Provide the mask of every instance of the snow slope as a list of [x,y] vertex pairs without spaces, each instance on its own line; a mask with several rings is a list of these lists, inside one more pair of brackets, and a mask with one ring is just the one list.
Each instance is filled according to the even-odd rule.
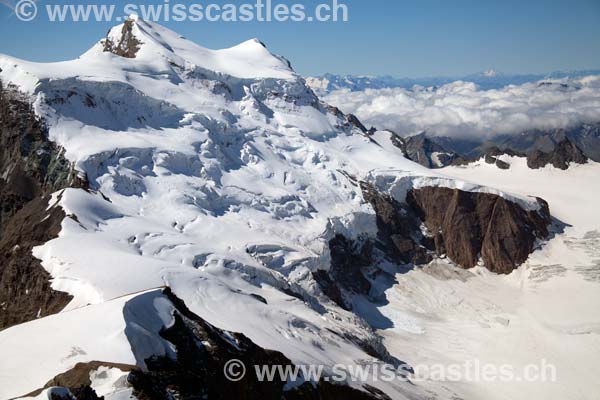
[[[376,235],[376,217],[352,179],[366,180],[402,201],[407,189],[433,185],[499,194],[529,209],[537,207],[536,201],[517,187],[506,191],[491,189],[485,179],[470,183],[453,170],[434,173],[404,158],[383,132],[370,139],[321,102],[283,58],[270,54],[260,42],[252,40],[227,50],[207,50],[156,24],[134,20],[132,33],[141,44],[135,58],[127,59],[105,51],[102,41],[76,60],[59,63],[35,64],[0,55],[0,78],[31,95],[37,113],[48,121],[50,138],[65,148],[67,158],[89,179],[91,191],[68,189],[53,196],[69,216],[63,222],[60,236],[34,250],[52,277],[52,287],[75,296],[63,313],[0,331],[4,362],[0,366],[0,399],[23,395],[43,386],[49,379],[80,362],[98,360],[143,366],[145,355],[169,353],[169,348],[155,333],[163,326],[169,326],[169,308],[155,289],[167,285],[197,315],[221,329],[243,333],[261,347],[277,350],[297,364],[353,364],[375,361],[357,342],[384,351],[381,339],[363,318],[341,309],[322,294],[311,273],[330,266],[328,243],[337,233],[354,238]],[[396,399],[433,389],[408,385],[373,383]],[[395,318],[396,301],[382,310],[389,313],[395,327],[403,325],[403,317]],[[108,38],[117,42],[123,26],[111,29]],[[436,297],[437,286],[427,299],[415,299],[414,308]],[[388,347],[395,350],[405,342],[392,336]],[[131,319],[144,328],[141,332],[127,328]],[[291,288],[307,301],[289,295]],[[487,277],[492,281],[504,282],[502,277]],[[411,352],[396,355],[405,361]]]

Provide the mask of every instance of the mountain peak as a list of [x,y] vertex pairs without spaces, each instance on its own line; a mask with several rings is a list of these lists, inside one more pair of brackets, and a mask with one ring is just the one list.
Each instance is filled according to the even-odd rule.
[[123,23],[110,29],[105,38],[100,41],[90,52],[86,53],[86,57],[97,57],[99,53],[111,53],[117,56],[129,59],[136,59],[152,65],[159,63],[173,63],[180,66],[197,67],[244,79],[262,78],[295,79],[296,75],[287,60],[269,52],[264,43],[257,38],[250,39],[230,48],[213,50],[200,46],[178,34],[158,24],[140,19],[137,15],[130,15]]
[[257,38],[253,38],[239,44],[238,46],[249,46],[247,47],[255,46],[259,46],[266,49],[267,47],[264,42]]
[[109,30],[106,38],[102,42],[104,52],[110,52],[116,55],[126,58],[135,58],[143,43],[139,38],[139,31],[136,26],[138,19],[136,15],[131,15],[124,23]]
[[482,75],[489,78],[493,78],[499,76],[499,74],[496,70],[492,69],[488,69],[482,73]]

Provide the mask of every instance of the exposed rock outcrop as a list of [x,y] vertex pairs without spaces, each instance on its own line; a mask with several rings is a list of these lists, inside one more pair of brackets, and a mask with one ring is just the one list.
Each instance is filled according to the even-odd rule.
[[380,192],[372,185],[366,182],[352,182],[359,184],[364,198],[375,210],[378,233],[376,240],[365,238],[357,240],[351,240],[342,235],[337,235],[329,241],[331,263],[329,271],[319,270],[313,273],[313,277],[327,296],[338,305],[347,310],[352,310],[352,294],[369,295],[371,287],[371,283],[365,276],[370,267],[377,263],[379,257],[383,256],[393,263],[401,265],[410,264],[420,265],[430,262],[433,257],[425,246],[428,240],[422,234],[420,230],[421,222],[416,215],[406,204],[402,204],[391,197]]
[[441,168],[461,161],[463,157],[456,153],[446,149],[427,136],[425,132],[421,134],[405,138],[401,138],[393,133],[392,142],[396,147],[400,148],[407,158],[428,168]]
[[434,238],[436,251],[440,254],[445,254],[456,263],[465,268],[471,268],[477,265],[481,257],[487,269],[493,272],[504,274],[510,273],[527,259],[537,240],[545,238],[548,234],[548,226],[551,222],[548,204],[543,200],[538,198],[539,210],[527,211],[517,204],[494,194],[470,192],[440,187],[426,187],[408,192],[407,201],[424,222]]
[[361,121],[355,115],[351,114],[345,114],[337,107],[326,104],[324,104],[327,111],[333,115],[345,121],[344,127],[348,128],[355,128],[361,131],[365,136],[369,136],[373,134],[376,130],[376,128],[372,127],[368,130]]
[[51,289],[48,274],[32,254],[32,248],[50,240],[59,234],[61,221],[66,217],[60,207],[48,207],[49,194],[65,187],[85,185],[77,177],[71,166],[63,156],[62,151],[47,139],[47,129],[34,113],[26,98],[13,88],[3,88],[0,83],[0,196],[2,207],[0,211],[0,252],[2,259],[0,268],[0,329],[58,312],[70,301],[71,296]]
[[12,217],[8,220],[0,241],[0,252],[2,259],[0,266],[0,330],[11,326],[56,313],[63,309],[73,297],[65,293],[56,291],[51,288],[50,276],[37,259],[32,256],[32,248],[56,237],[60,231],[61,223],[65,216],[63,210],[56,206],[47,210],[47,200],[40,197],[29,202]]
[[501,148],[495,145],[485,144],[478,150],[478,155],[472,158],[456,158],[451,165],[466,165],[476,161],[482,158],[489,164],[496,165],[498,168],[506,170],[510,168],[510,164],[500,159],[500,156],[507,155],[517,157],[526,158],[529,168],[536,169],[542,168],[548,165],[552,165],[557,168],[565,170],[568,169],[571,163],[580,164],[584,164],[588,162],[588,158],[578,146],[565,136],[556,143],[552,142],[550,138],[545,136],[540,138],[538,145],[542,148],[546,148],[550,150],[535,149],[528,153],[521,152],[507,147]]
[[508,149],[502,150],[496,146],[492,146],[485,151],[483,157],[486,163],[494,165],[501,169],[506,170],[510,169],[510,164],[506,162],[501,160],[499,157],[503,155],[506,155],[514,157],[526,157],[525,153],[522,153]]
[[[100,399],[91,386],[90,373],[101,367],[117,368],[127,373],[127,386],[132,389],[134,397],[139,400],[159,400],[170,399],[191,400],[208,398],[220,400],[239,399],[306,400],[323,399],[374,400],[389,400],[388,396],[367,384],[361,390],[339,383],[330,382],[324,379],[314,382],[301,383],[302,379],[299,374],[299,384],[295,387],[288,387],[288,381],[279,379],[277,373],[272,380],[258,378],[254,366],[259,365],[288,367],[293,368],[294,364],[280,352],[264,349],[258,346],[242,334],[222,330],[210,324],[189,310],[182,300],[175,296],[169,288],[165,288],[162,293],[174,307],[174,323],[160,330],[159,335],[171,344],[175,352],[174,356],[153,356],[144,360],[146,369],[137,366],[98,361],[77,364],[71,369],[54,377],[43,387],[27,395],[35,396],[47,388],[56,387],[57,398],[68,400],[95,400]],[[232,360],[239,360],[244,364],[246,373],[238,381],[228,380],[225,374],[225,365]],[[140,296],[155,296],[151,292]]]
[[389,196],[379,192],[376,188],[365,182],[361,182],[361,188],[364,198],[375,210],[378,230],[377,247],[393,262],[399,264],[413,263],[418,265],[428,263],[432,258],[428,253],[427,248],[423,245],[424,239],[420,229],[421,222],[413,211],[405,204],[401,203]]
[[133,32],[133,28],[135,21],[131,19],[127,19],[123,25],[120,38],[116,41],[108,36],[103,42],[105,52],[110,52],[121,57],[128,58],[135,58],[142,44],[135,36]]
[[26,397],[34,397],[39,395],[44,389],[53,388],[61,388],[66,390],[59,391],[61,399],[72,400],[73,397],[78,400],[92,400],[101,399],[91,387],[91,383],[90,372],[97,370],[101,367],[116,368],[122,371],[127,372],[139,369],[134,365],[120,364],[96,361],[83,363],[77,363],[74,367],[67,371],[56,376],[50,380],[41,388],[26,395]]
[[378,232],[376,240],[351,241],[340,234],[330,241],[331,265],[329,271],[315,271],[313,276],[325,294],[345,310],[352,310],[352,294],[368,295],[372,286],[365,275],[383,257],[397,265],[422,265],[431,262],[436,254],[447,256],[454,262],[466,269],[474,267],[482,260],[486,268],[493,272],[504,274],[510,273],[524,262],[534,249],[536,242],[545,238],[549,234],[548,227],[551,221],[548,204],[543,200],[538,198],[538,210],[526,210],[516,203],[494,194],[463,191],[440,187],[426,187],[409,191],[405,204],[383,193],[367,182],[359,182],[363,197],[375,210]]
[[313,277],[319,284],[324,293],[339,306],[350,311],[352,308],[350,294],[368,294],[371,287],[370,283],[365,277],[362,270],[372,264],[372,243],[368,240],[358,242],[352,241],[341,235],[336,235],[329,243],[331,259],[331,263],[329,271],[319,270],[313,273]]
[[584,154],[578,146],[565,137],[565,138],[558,143],[551,152],[544,152],[540,150],[537,150],[528,155],[527,160],[528,166],[533,169],[538,169],[550,164],[557,168],[564,170],[568,169],[571,163],[580,164],[584,164],[588,162],[588,158]]
[[[276,379],[272,381],[260,381],[256,376],[253,365],[272,365],[293,366],[292,362],[279,352],[263,349],[241,334],[223,331],[211,325],[193,313],[167,288],[164,293],[175,306],[176,311],[174,324],[160,333],[162,337],[172,343],[176,350],[176,360],[165,357],[156,357],[146,360],[147,370],[135,370],[131,372],[128,379],[134,390],[134,395],[141,400],[161,400],[166,398],[191,399],[203,398],[216,399],[301,399],[337,398],[356,399],[386,399],[386,396],[367,386],[363,392],[343,385],[337,385],[321,380],[317,384],[305,383],[291,390],[283,390],[286,383]],[[242,361],[247,368],[245,376],[238,382],[228,381],[223,372],[225,364],[234,359]]]
[[484,157],[486,163],[494,165],[501,169],[506,170],[510,169],[510,164],[507,163],[503,161],[496,157],[486,154]]

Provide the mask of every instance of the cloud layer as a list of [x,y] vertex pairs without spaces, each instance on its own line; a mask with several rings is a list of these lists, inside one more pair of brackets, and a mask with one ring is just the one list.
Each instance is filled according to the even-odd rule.
[[518,133],[531,129],[543,129],[562,128],[582,123],[591,123],[600,121],[600,76],[591,76],[576,80],[544,81],[490,90],[481,90],[474,83],[458,81],[435,88],[415,87],[411,89],[396,88],[390,89],[369,89],[355,93],[348,90],[337,90],[324,97],[325,101],[338,107],[345,112],[355,114],[367,125],[371,125],[381,129],[390,129],[402,134],[410,134],[426,131],[432,134],[465,138],[476,137],[485,138],[500,134],[509,134]]

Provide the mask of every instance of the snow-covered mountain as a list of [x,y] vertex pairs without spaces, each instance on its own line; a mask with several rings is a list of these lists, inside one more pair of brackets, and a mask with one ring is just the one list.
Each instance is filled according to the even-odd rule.
[[[1,277],[0,398],[32,397],[43,398],[169,398],[356,398],[375,399],[564,397],[575,386],[583,395],[594,386],[599,357],[587,357],[598,345],[598,218],[592,196],[600,193],[595,162],[564,172],[545,167],[534,174],[518,163],[508,172],[483,164],[432,171],[406,158],[389,132],[368,132],[357,119],[321,101],[284,58],[271,54],[258,39],[224,50],[207,50],[158,25],[130,18],[76,60],[42,65],[0,55],[3,205],[1,247],[5,256]],[[286,382],[259,382],[251,373],[239,382],[227,382],[222,375],[224,363],[233,358],[249,363],[323,365],[329,375],[334,365],[449,363],[479,357],[483,362],[528,364],[542,357],[567,368],[561,386],[538,384],[509,387],[474,382],[392,381],[306,382],[303,376]],[[574,314],[563,300],[576,293]],[[588,192],[573,202],[566,192]],[[558,191],[554,178],[565,184]]]

